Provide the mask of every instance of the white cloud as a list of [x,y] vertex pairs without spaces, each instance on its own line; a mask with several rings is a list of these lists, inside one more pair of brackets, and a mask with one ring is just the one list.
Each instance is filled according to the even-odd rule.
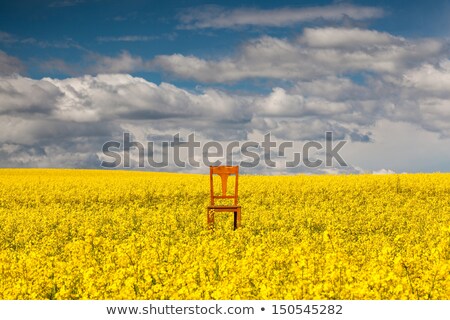
[[[430,39],[406,40],[368,30],[354,29],[324,28],[326,29],[314,29],[312,36],[310,30],[306,29],[306,40],[300,37],[300,42],[266,36],[246,42],[240,49],[236,55],[218,60],[207,60],[192,56],[186,56],[179,54],[157,56],[149,65],[179,77],[193,79],[198,81],[215,83],[235,81],[251,78],[270,78],[283,80],[312,79],[320,77],[357,72],[373,72],[383,74],[395,74],[421,64],[424,60],[438,58],[444,51],[444,46],[441,41]],[[321,43],[323,39],[310,40],[316,35],[324,33],[330,38],[337,38],[332,47],[320,47],[309,46],[310,43],[315,44]],[[366,36],[366,41],[361,40]],[[353,38],[356,34],[357,40]]]
[[62,40],[51,41],[43,40],[39,40],[32,37],[27,37],[25,38],[5,32],[0,31],[0,43],[11,44],[33,45],[42,48],[48,48],[50,47],[62,49],[76,48],[77,49],[86,51],[87,50],[72,39],[67,37]]
[[416,68],[409,70],[404,73],[403,80],[403,84],[407,87],[411,87],[418,90],[425,91],[433,93],[442,93],[450,95],[450,60],[446,59],[441,61],[436,65],[426,63]]
[[271,94],[255,101],[255,106],[260,107],[257,112],[265,116],[280,117],[288,117],[329,116],[345,113],[351,109],[350,105],[340,102],[336,102],[317,97],[307,98],[301,95],[288,93],[282,88],[274,88]]
[[182,78],[189,78],[204,82],[211,82],[216,83],[234,81],[250,78],[266,78],[291,79],[302,78],[330,72],[321,67],[312,63],[311,56],[308,52],[304,51],[285,40],[266,36],[249,42],[244,45],[236,56],[215,61],[213,60],[206,60],[192,56],[186,56],[179,54],[157,56],[151,64],[154,68],[161,69]]
[[[208,128],[210,124],[219,125],[225,123],[221,128],[229,133],[240,127],[244,131],[250,132],[254,129],[263,130],[278,130],[280,137],[292,136],[287,132],[301,131],[304,126],[312,128],[303,131],[302,137],[322,135],[325,129],[339,128],[340,133],[354,139],[367,140],[367,129],[379,119],[386,118],[418,124],[428,130],[439,132],[444,136],[450,134],[448,105],[450,100],[426,95],[421,96],[410,88],[403,92],[399,99],[398,94],[406,89],[399,84],[385,83],[378,79],[364,87],[354,83],[347,78],[328,77],[322,80],[300,81],[291,89],[276,87],[268,95],[235,95],[218,90],[208,88],[201,91],[187,91],[167,83],[155,84],[140,78],[122,74],[103,74],[96,76],[87,76],[63,79],[45,78],[41,80],[35,80],[18,76],[0,78],[0,114],[21,118],[40,117],[66,122],[87,123],[110,121],[158,121],[165,118],[161,125],[176,128],[183,122],[185,127],[203,130],[212,134],[216,131],[214,127]],[[287,129],[292,125],[297,126],[294,130]]]
[[72,7],[81,4],[85,2],[85,0],[63,0],[61,1],[55,1],[50,3],[49,6],[49,7],[53,8],[57,8]]
[[64,98],[59,100],[54,109],[54,114],[58,119],[82,122],[90,122],[102,120],[121,119],[135,120],[140,119],[147,119],[194,118],[232,120],[242,121],[249,114],[240,108],[248,104],[247,98],[229,95],[217,90],[208,89],[200,93],[192,93],[167,83],[155,84],[140,78],[122,74],[101,74],[97,76],[87,76],[75,78],[69,78],[61,80],[46,78],[42,80],[51,83],[64,93]]
[[[220,61],[218,62],[208,61],[192,56],[186,56],[179,54],[165,55],[158,56],[152,61],[151,65],[155,68],[171,73],[183,78],[191,78],[193,77],[198,80],[205,82],[218,82],[234,80],[238,79],[240,77],[232,74],[236,72],[234,63],[231,61]],[[230,69],[227,73],[227,65]],[[213,73],[209,71],[214,70]]]
[[178,28],[190,29],[213,28],[233,28],[245,26],[259,26],[282,27],[305,22],[309,22],[318,20],[331,21],[341,21],[347,19],[360,20],[379,18],[384,15],[383,9],[374,7],[336,4],[338,5],[333,5],[317,7],[303,7],[305,8],[291,7],[264,10],[262,9],[250,8],[228,9],[223,7],[215,6],[208,6],[192,8],[181,13],[179,17],[181,24]]
[[50,59],[39,62],[39,68],[44,71],[50,74],[57,72],[72,76],[81,76],[87,74],[91,75],[104,74],[111,74],[120,73],[127,74],[142,71],[146,71],[148,68],[148,62],[144,61],[140,56],[134,56],[127,51],[123,51],[114,56],[110,56],[93,53],[89,53],[83,56],[82,61],[75,64],[68,63],[61,59]]
[[421,118],[421,122],[422,126],[428,130],[433,131],[439,133],[441,137],[450,138],[450,99],[427,98],[423,98],[418,102],[420,110]]
[[[226,141],[235,140],[245,140],[249,137],[261,137],[269,130],[277,140],[303,141],[308,140],[323,140],[325,131],[332,131],[336,139],[345,139],[353,142],[346,148],[349,163],[368,170],[387,168],[398,171],[413,170],[414,165],[402,170],[400,161],[385,158],[387,153],[398,153],[404,159],[401,142],[413,149],[414,134],[418,136],[419,147],[427,143],[427,138],[437,148],[436,152],[428,146],[423,147],[432,155],[437,155],[450,140],[442,140],[441,145],[437,142],[439,138],[450,136],[450,126],[449,99],[440,98],[402,85],[402,77],[396,82],[386,82],[381,78],[375,78],[365,85],[356,84],[346,77],[328,77],[311,81],[299,81],[290,89],[275,87],[270,93],[263,95],[238,95],[211,88],[195,91],[184,90],[168,83],[155,84],[138,77],[122,74],[102,74],[95,76],[87,76],[62,79],[47,78],[36,80],[18,76],[0,78],[0,164],[28,166],[37,161],[41,164],[54,164],[53,160],[45,159],[52,155],[62,161],[61,166],[74,164],[76,159],[86,161],[86,165],[93,166],[103,143],[112,139],[120,139],[125,130],[142,139],[155,136],[169,138],[179,131],[185,137],[194,130],[201,141],[209,139]],[[415,161],[416,167],[425,168],[426,161],[431,161],[428,156]],[[397,133],[404,125],[410,137]],[[443,164],[435,163],[431,168],[443,168]],[[386,126],[387,119],[395,120]],[[380,154],[373,154],[371,146]],[[369,151],[373,159],[366,158]]]
[[333,101],[341,101],[354,99],[361,100],[366,100],[370,98],[370,90],[366,87],[362,85],[359,85],[349,79],[349,78],[333,76],[328,76],[317,79],[297,81],[290,90],[293,93],[311,96],[321,97]]
[[79,123],[61,120],[50,117],[27,117],[20,115],[5,115],[0,117],[0,131],[2,135],[0,139],[0,143],[38,146],[43,148],[50,145],[56,145],[67,148],[69,152],[75,143],[76,144],[87,138],[91,139],[90,144],[94,143],[100,139],[107,139],[113,134],[116,127],[106,122],[98,123]]
[[[57,150],[60,154],[61,166],[74,164],[74,159],[86,159],[91,165],[93,159],[90,155],[99,153],[102,143],[114,138],[119,140],[124,130],[132,130],[133,134],[141,132],[140,137],[156,133],[161,136],[169,137],[177,132],[188,133],[195,131],[200,139],[229,140],[245,140],[248,134],[261,134],[271,130],[277,138],[306,139],[314,138],[323,139],[325,129],[332,129],[340,137],[352,134],[354,130],[333,122],[332,117],[345,110],[326,111],[327,105],[334,103],[318,99],[305,99],[297,94],[291,94],[278,88],[266,97],[247,95],[234,95],[213,89],[191,92],[166,83],[157,85],[140,78],[122,74],[103,74],[96,76],[87,76],[63,79],[46,78],[39,80],[35,80],[19,76],[1,78],[0,99],[0,145],[8,145],[1,151],[0,162],[4,165],[12,165],[29,166],[35,161],[41,164],[54,164],[53,160],[46,160],[52,150]],[[305,104],[292,115],[289,107],[295,106],[297,100],[305,100]],[[298,117],[297,121],[287,118],[291,115]]]
[[337,28],[328,27],[324,28],[305,28],[302,36],[297,40],[302,44],[312,47],[327,48],[349,48],[360,47],[395,44],[395,43],[400,44],[405,41],[403,38],[393,36],[387,33],[370,30],[366,30],[357,28]]
[[16,73],[21,73],[24,69],[24,67],[22,63],[18,58],[11,56],[10,56],[4,52],[5,51],[0,50],[0,76],[5,75],[10,75]]
[[93,75],[102,74],[111,74],[120,73],[127,74],[136,72],[149,71],[150,62],[143,59],[142,57],[134,55],[125,50],[116,55],[103,55],[90,52],[84,55],[82,61],[75,64],[71,64],[59,59],[51,59],[39,62],[39,67],[43,70],[51,73],[58,72],[73,76],[79,76],[87,74]]
[[384,168],[382,169],[373,171],[372,174],[378,174],[376,175],[385,174],[395,174],[395,171],[388,169],[384,169]]
[[67,62],[61,59],[47,59],[49,60],[42,61],[38,64],[40,69],[48,74],[59,73],[74,76],[80,73],[80,69],[73,65],[68,64]]
[[380,119],[371,129],[373,136],[373,142],[369,144],[365,143],[354,143],[349,147],[342,149],[342,157],[352,165],[362,167],[369,172],[387,169],[397,172],[422,172],[449,171],[450,155],[450,139],[441,139],[439,134],[425,130],[416,124],[404,122],[394,122],[387,119]]
[[18,39],[9,33],[1,31],[0,32],[0,43],[5,43],[7,44],[14,43],[18,41]]
[[95,74],[104,73],[129,73],[141,70],[145,68],[145,63],[141,57],[132,56],[129,52],[123,50],[117,57],[113,57],[100,55],[93,55],[89,58],[95,62],[92,66],[88,67],[88,71]]
[[0,78],[0,114],[16,114],[33,115],[41,113],[47,114],[53,111],[53,109],[57,102],[58,97],[62,95],[62,92],[48,81],[38,81],[15,75],[17,76],[4,77]]
[[97,37],[97,41],[102,42],[142,42],[153,41],[159,39],[159,36],[155,36],[135,35],[127,35],[125,36],[109,36]]

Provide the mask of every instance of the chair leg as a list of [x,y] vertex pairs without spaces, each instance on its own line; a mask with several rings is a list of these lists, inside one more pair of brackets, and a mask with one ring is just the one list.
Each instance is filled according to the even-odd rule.
[[239,208],[240,209],[236,209],[238,210],[234,212],[234,230],[235,230],[241,226],[241,209]]
[[237,228],[241,227],[241,208],[239,208],[237,212]]
[[212,209],[207,209],[207,219],[208,227],[209,229],[213,229],[214,225],[214,210]]

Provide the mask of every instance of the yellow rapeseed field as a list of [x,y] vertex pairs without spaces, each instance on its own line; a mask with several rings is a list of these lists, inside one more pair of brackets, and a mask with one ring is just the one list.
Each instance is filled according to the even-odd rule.
[[1,169],[0,174],[0,299],[450,299],[450,174],[366,175],[331,176],[240,176],[240,203],[242,207],[242,228],[232,231],[232,214],[217,212],[215,232],[207,231],[206,210],[209,199],[209,175],[198,175],[117,171],[75,170]]

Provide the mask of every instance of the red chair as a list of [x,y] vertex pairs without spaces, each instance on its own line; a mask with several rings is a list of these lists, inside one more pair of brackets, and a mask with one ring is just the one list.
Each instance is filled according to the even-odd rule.
[[[215,212],[234,212],[234,230],[240,227],[241,221],[241,207],[238,203],[238,186],[239,166],[215,166],[217,167],[210,166],[210,187],[211,203],[207,210],[207,220],[209,228],[214,228],[214,216]],[[220,195],[216,195],[214,192],[213,176],[214,174],[219,175],[221,179],[222,191]],[[235,175],[235,183],[234,194],[230,195],[227,194],[227,183],[229,175]],[[215,205],[215,199],[234,199],[233,205]]]

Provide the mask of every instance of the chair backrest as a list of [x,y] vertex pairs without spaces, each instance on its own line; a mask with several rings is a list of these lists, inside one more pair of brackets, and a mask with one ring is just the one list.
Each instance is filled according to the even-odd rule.
[[[238,184],[239,166],[210,166],[210,183],[211,201],[211,205],[214,205],[214,199],[234,199],[234,205],[238,205]],[[219,175],[221,179],[222,190],[221,195],[214,195],[214,190],[213,175],[215,174]],[[235,186],[233,195],[227,195],[227,184],[229,175],[235,175]]]

